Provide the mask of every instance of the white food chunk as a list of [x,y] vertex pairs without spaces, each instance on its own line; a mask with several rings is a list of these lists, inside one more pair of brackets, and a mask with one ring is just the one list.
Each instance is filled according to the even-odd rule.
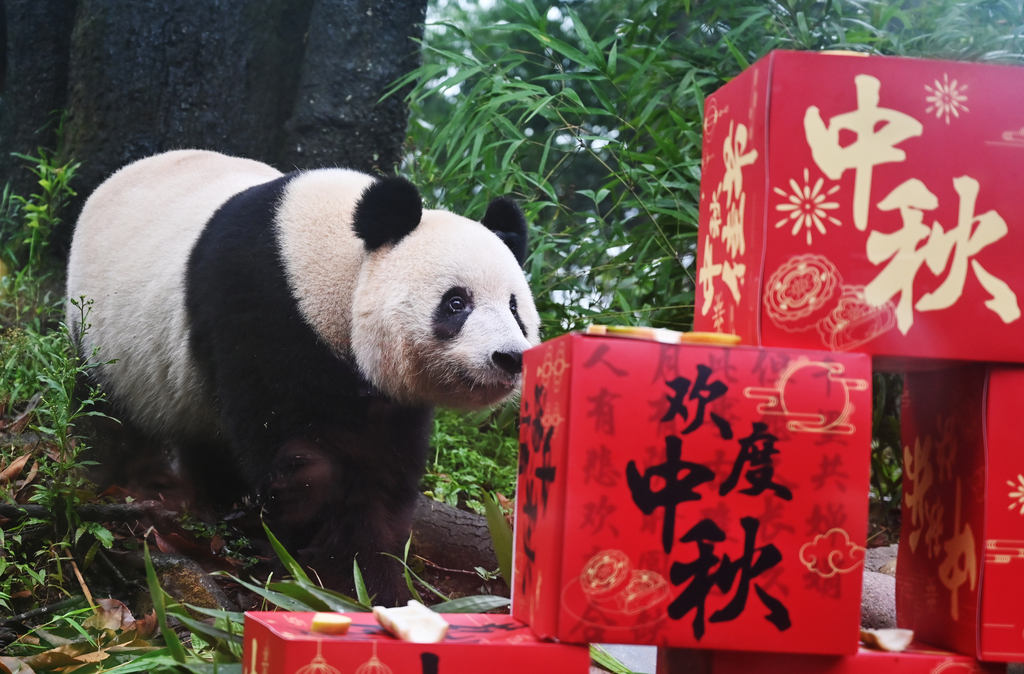
[[410,600],[406,607],[387,608],[380,606],[373,606],[373,612],[380,625],[401,640],[416,643],[437,643],[443,640],[447,633],[449,625],[440,615],[414,600]]

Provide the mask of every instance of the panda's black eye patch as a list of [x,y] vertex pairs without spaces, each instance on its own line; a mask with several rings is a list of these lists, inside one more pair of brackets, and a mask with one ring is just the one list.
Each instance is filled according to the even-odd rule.
[[433,319],[433,333],[438,339],[447,340],[455,338],[460,332],[473,308],[472,297],[468,289],[461,287],[452,287],[443,295],[434,312]]
[[514,294],[510,294],[509,308],[514,318],[524,337],[527,337],[527,331],[518,313],[518,309],[517,300]]

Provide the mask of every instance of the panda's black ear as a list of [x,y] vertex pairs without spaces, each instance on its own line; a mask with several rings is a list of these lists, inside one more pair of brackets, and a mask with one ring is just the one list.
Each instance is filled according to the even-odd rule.
[[496,234],[511,250],[519,264],[523,265],[526,259],[527,251],[527,225],[524,215],[516,202],[508,197],[497,197],[490,202],[481,223]]
[[421,220],[422,212],[422,201],[417,188],[405,178],[396,176],[378,179],[363,191],[355,208],[353,228],[357,236],[362,239],[367,250],[373,251],[387,244],[396,243],[414,230]]

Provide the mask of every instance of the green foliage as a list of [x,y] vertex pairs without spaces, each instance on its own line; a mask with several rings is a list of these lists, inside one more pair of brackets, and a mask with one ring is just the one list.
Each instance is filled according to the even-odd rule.
[[[31,427],[38,433],[45,435],[52,443],[55,451],[47,454],[40,463],[40,472],[47,478],[39,483],[30,501],[46,506],[55,517],[58,531],[63,531],[62,543],[65,547],[78,543],[87,532],[108,549],[113,541],[112,535],[99,523],[80,521],[74,506],[94,499],[95,495],[85,488],[86,482],[80,471],[85,464],[79,457],[85,446],[74,433],[75,422],[87,416],[102,415],[93,408],[101,397],[98,391],[88,390],[82,395],[76,395],[76,388],[91,369],[98,367],[101,363],[80,358],[76,345],[81,343],[88,328],[88,315],[91,302],[80,298],[69,303],[78,314],[77,333],[73,336],[67,324],[62,323],[57,334],[61,349],[54,352],[39,380],[43,387],[41,402],[36,412],[37,423]],[[90,357],[94,360],[99,350],[95,349]]]
[[54,229],[61,223],[60,214],[69,198],[76,195],[70,185],[79,164],[71,162],[58,166],[53,155],[44,148],[38,148],[36,156],[15,154],[30,163],[29,170],[36,176],[39,190],[28,197],[11,195],[5,190],[0,208],[0,223],[4,228],[0,231],[0,240],[4,240],[4,257],[17,267],[37,269],[42,265],[45,249],[49,246]]
[[512,569],[514,548],[513,529],[509,524],[501,507],[488,495],[484,493],[484,503],[488,526],[494,549],[499,565],[500,574],[509,588],[513,587],[512,582]]
[[481,514],[484,513],[483,499],[486,492],[493,491],[511,495],[514,491],[518,461],[518,432],[514,421],[518,411],[517,406],[509,405],[496,413],[488,411],[467,414],[450,410],[438,410],[435,419],[435,428],[431,443],[435,452],[433,462],[429,464],[423,483],[431,496],[456,507],[461,501]]
[[871,491],[872,507],[878,511],[874,520],[889,531],[888,540],[894,541],[898,536],[898,518],[902,497],[902,448],[899,418],[903,379],[898,375],[876,373],[873,377],[873,415],[871,473]]
[[[44,599],[53,593],[66,593],[64,563],[72,561],[71,551],[78,546],[92,547],[92,555],[99,546],[110,548],[113,542],[113,535],[99,523],[81,521],[74,506],[95,499],[80,471],[85,462],[79,459],[83,446],[74,433],[74,425],[82,417],[98,413],[90,409],[100,397],[93,391],[77,399],[74,394],[78,379],[99,363],[80,361],[75,345],[87,329],[88,303],[73,300],[72,304],[80,313],[80,335],[73,337],[64,323],[57,332],[40,335],[28,330],[10,330],[1,337],[3,368],[0,372],[0,396],[9,403],[21,400],[30,392],[37,392],[38,403],[32,414],[36,421],[29,428],[48,441],[25,454],[24,448],[13,447],[4,453],[13,463],[16,451],[31,461],[38,475],[34,484],[27,486],[32,495],[27,500],[47,507],[52,517],[46,521],[28,518],[0,531],[6,554],[0,561],[0,605],[10,609],[8,599],[16,588],[28,590],[33,596]],[[25,537],[25,531],[50,529],[45,545],[39,545],[39,535]]]

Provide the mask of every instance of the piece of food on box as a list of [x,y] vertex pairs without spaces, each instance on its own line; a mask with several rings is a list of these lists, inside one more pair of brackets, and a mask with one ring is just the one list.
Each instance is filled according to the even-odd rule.
[[409,600],[407,606],[390,608],[379,606],[373,606],[373,613],[379,623],[392,634],[402,640],[417,643],[437,643],[444,639],[449,626],[442,616],[417,601]]
[[315,613],[312,620],[311,627],[311,631],[319,633],[337,635],[345,635],[352,623],[352,619],[340,613]]

